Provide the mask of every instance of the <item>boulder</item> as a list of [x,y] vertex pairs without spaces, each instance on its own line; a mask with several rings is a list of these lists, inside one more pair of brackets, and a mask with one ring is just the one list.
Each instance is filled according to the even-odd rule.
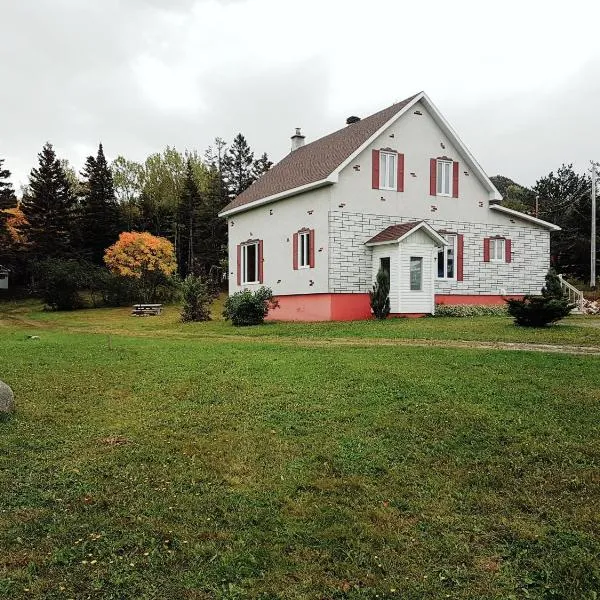
[[6,384],[0,380],[0,413],[11,413],[14,409],[14,395],[12,389]]

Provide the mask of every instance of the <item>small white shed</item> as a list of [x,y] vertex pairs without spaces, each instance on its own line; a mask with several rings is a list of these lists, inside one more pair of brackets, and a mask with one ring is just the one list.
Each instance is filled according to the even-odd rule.
[[8,289],[8,283],[9,269],[4,267],[0,264],[0,289]]
[[447,245],[447,240],[424,221],[417,221],[390,226],[366,242],[367,246],[372,248],[372,281],[374,282],[380,268],[388,269],[390,280],[390,313],[395,314],[433,314],[435,310],[435,293],[434,289],[437,257],[439,249]]

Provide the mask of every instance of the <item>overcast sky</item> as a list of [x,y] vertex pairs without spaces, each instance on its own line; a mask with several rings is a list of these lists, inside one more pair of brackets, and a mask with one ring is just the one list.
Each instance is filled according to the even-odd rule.
[[241,130],[257,154],[265,151],[276,161],[288,152],[294,127],[301,126],[309,141],[343,126],[347,115],[365,116],[423,89],[428,93],[490,175],[501,173],[527,185],[565,162],[573,162],[579,170],[587,169],[588,159],[600,160],[600,5],[597,0],[437,1],[418,2],[357,0],[0,0],[0,157],[4,157],[16,184],[24,183],[44,141],[52,141],[60,158],[67,158],[77,170],[101,140],[110,160],[120,154],[138,161],[168,145],[203,151],[217,135],[229,140]]

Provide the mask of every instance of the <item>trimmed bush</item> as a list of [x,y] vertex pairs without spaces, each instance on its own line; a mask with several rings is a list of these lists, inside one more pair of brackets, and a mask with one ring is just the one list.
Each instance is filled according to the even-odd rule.
[[514,317],[515,325],[531,327],[542,327],[558,321],[569,315],[575,305],[571,304],[563,292],[558,277],[552,268],[546,274],[546,284],[542,290],[541,296],[527,295],[521,300],[506,300],[509,314]]
[[502,305],[463,305],[459,304],[455,305],[441,304],[436,306],[434,317],[467,317],[490,316],[504,316],[508,315],[506,306]]
[[181,315],[182,322],[194,322],[207,321],[211,319],[210,310],[210,306],[213,296],[209,285],[202,277],[191,274],[184,279],[181,285],[181,289],[183,298],[183,305]]
[[373,290],[369,292],[370,299],[370,303],[374,316],[378,319],[382,320],[386,319],[390,312],[390,302],[389,297],[390,285],[389,274],[385,269],[380,268],[377,274],[375,282],[373,286]]
[[277,308],[279,305],[277,301],[273,299],[272,289],[263,286],[254,292],[246,289],[229,296],[225,302],[224,307],[223,315],[226,320],[230,320],[234,326],[246,326],[262,324],[270,309]]

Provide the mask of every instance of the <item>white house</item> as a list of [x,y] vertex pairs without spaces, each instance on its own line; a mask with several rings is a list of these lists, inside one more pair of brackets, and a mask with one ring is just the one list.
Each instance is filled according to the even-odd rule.
[[433,313],[437,304],[502,303],[504,297],[540,292],[549,265],[550,233],[560,227],[499,205],[500,193],[424,91],[361,120],[351,116],[344,128],[306,145],[299,129],[292,138],[292,152],[221,211],[228,220],[230,292],[267,285],[271,287],[281,306],[270,317],[283,320],[347,320],[368,318],[371,314],[368,294],[380,266],[389,270],[391,314],[414,315]]

